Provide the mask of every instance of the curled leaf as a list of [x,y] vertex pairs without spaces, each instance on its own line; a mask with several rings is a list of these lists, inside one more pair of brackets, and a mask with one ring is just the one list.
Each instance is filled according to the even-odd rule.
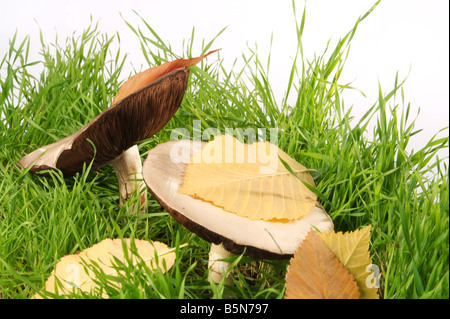
[[119,91],[113,100],[112,105],[113,105],[122,99],[139,90],[151,83],[162,76],[182,67],[190,67],[195,65],[207,56],[219,50],[213,50],[201,56],[193,58],[185,59],[179,59],[161,64],[161,65],[150,68],[135,75],[131,77],[120,87]]

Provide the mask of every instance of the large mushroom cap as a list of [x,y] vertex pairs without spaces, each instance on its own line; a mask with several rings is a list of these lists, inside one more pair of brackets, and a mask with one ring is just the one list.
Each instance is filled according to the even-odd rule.
[[122,99],[105,110],[81,130],[54,143],[40,148],[22,158],[19,162],[22,167],[26,168],[32,165],[30,171],[34,173],[44,169],[59,169],[66,175],[71,175],[82,170],[84,163],[89,164],[96,152],[92,168],[97,169],[105,165],[131,147],[137,142],[150,137],[163,128],[177,110],[182,102],[188,79],[189,71],[188,67],[182,67],[162,76],[148,85]]
[[[291,257],[301,241],[313,227],[321,231],[329,231],[333,229],[333,224],[329,216],[318,203],[311,210],[306,216],[300,219],[288,222],[253,220],[228,212],[212,204],[178,192],[183,180],[186,165],[194,151],[201,149],[207,144],[199,141],[182,140],[163,143],[158,145],[150,151],[143,165],[143,174],[144,180],[149,190],[162,206],[181,224],[204,239],[217,245],[222,244],[229,251],[235,254],[239,254],[245,251],[246,255],[258,258],[281,259]],[[184,156],[184,160],[179,159]]]
[[82,170],[84,164],[88,164],[94,159],[92,166],[94,170],[102,167],[120,155],[138,142],[151,137],[165,126],[180,106],[186,89],[189,73],[188,67],[193,66],[217,49],[198,57],[186,59],[177,59],[143,71],[129,78],[120,88],[113,101],[112,105],[79,131],[56,142],[42,147],[25,156],[18,163],[23,168],[30,168],[30,172],[35,173],[48,169],[60,169],[64,175],[72,175]]

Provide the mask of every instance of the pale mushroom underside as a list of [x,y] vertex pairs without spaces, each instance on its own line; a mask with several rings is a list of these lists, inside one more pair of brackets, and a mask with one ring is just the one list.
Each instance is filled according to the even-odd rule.
[[[330,217],[318,203],[303,219],[287,222],[277,222],[258,220],[251,220],[226,211],[212,204],[177,192],[183,180],[185,167],[193,151],[199,149],[206,144],[200,141],[181,140],[166,142],[157,146],[149,152],[143,166],[143,176],[149,190],[164,208],[179,222],[204,239],[216,244],[222,244],[228,251],[240,254],[245,250],[245,254],[253,257],[277,259],[290,257],[306,235],[313,227],[320,231],[328,231],[333,230],[333,224]],[[180,161],[181,156],[185,157]]]

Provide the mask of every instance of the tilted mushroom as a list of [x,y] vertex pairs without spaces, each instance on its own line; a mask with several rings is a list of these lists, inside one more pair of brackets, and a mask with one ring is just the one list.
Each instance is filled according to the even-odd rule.
[[[211,243],[209,258],[210,278],[217,282],[223,279],[229,267],[229,263],[220,260],[235,254],[244,254],[251,257],[266,259],[287,259],[291,257],[298,246],[312,228],[323,232],[333,230],[334,226],[330,217],[315,199],[303,218],[288,221],[264,220],[255,220],[231,213],[213,203],[180,193],[180,188],[183,184],[183,180],[192,155],[206,146],[207,143],[199,141],[182,140],[163,143],[158,145],[150,151],[143,165],[143,174],[144,180],[150,192],[162,206],[176,220],[189,230]],[[208,173],[211,179],[215,179],[215,174]],[[226,277],[226,282],[230,282],[230,278]]]
[[150,137],[162,129],[178,109],[181,103],[186,89],[189,73],[188,67],[193,66],[215,50],[196,58],[175,60],[150,68],[131,77],[121,86],[110,107],[106,109],[82,129],[54,143],[41,147],[25,156],[19,160],[19,165],[23,170],[28,168],[31,173],[38,174],[44,170],[54,169],[59,170],[67,177],[83,170],[83,165],[89,165],[92,161],[92,169],[96,170],[111,162],[116,172],[118,179],[121,204],[135,191],[141,193],[141,204],[146,200],[146,188],[142,178],[142,164],[136,143]]

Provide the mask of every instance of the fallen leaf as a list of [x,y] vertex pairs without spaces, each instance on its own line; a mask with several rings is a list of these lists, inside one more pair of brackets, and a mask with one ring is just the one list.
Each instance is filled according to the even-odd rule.
[[366,282],[368,277],[371,273],[367,272],[367,267],[372,264],[369,251],[369,245],[371,224],[359,230],[344,233],[327,232],[320,234],[321,238],[327,246],[335,255],[338,259],[348,270],[353,276],[358,285],[361,292],[361,299],[377,299],[379,298],[376,287],[368,287]]
[[288,267],[286,279],[286,299],[358,299],[360,295],[359,289],[353,277],[343,265],[339,261],[330,249],[324,243],[315,231],[310,231],[295,253]]
[[[308,214],[315,205],[317,196],[306,187],[304,183],[314,186],[314,181],[308,170],[276,146],[268,142],[256,142],[252,144],[243,144],[230,135],[221,135],[216,137],[198,152],[194,153],[186,167],[184,178],[179,193],[203,200],[230,212],[253,220],[276,221],[287,221],[300,219]],[[291,174],[280,161],[280,156],[300,179]]]
[[[113,267],[114,257],[125,263],[124,251],[121,239],[105,239],[99,243],[76,254],[62,257],[53,270],[45,285],[45,290],[52,293],[56,293],[55,286],[58,280],[63,286],[58,285],[57,290],[58,295],[71,293],[75,289],[80,289],[85,292],[90,292],[97,287],[93,271],[85,266],[94,265],[100,267],[105,274],[117,276],[117,270]],[[138,255],[145,261],[146,265],[152,269],[158,267],[164,272],[163,260],[167,270],[174,264],[175,258],[175,252],[169,249],[168,246],[160,242],[150,242],[143,240],[134,239],[134,243],[136,247]],[[128,255],[133,257],[133,265],[137,262],[130,250],[130,239],[124,239],[128,251]],[[155,264],[155,251],[158,256],[158,265]],[[40,294],[36,294],[34,298],[41,298]],[[106,293],[103,293],[103,298],[107,297]]]
[[199,57],[192,58],[186,59],[178,59],[173,61],[169,61],[158,66],[153,67],[141,72],[136,74],[128,79],[120,88],[119,91],[113,100],[112,105],[119,101],[125,97],[135,92],[149,84],[163,75],[182,67],[189,67],[193,66],[199,62],[207,56],[219,50],[213,50]]

